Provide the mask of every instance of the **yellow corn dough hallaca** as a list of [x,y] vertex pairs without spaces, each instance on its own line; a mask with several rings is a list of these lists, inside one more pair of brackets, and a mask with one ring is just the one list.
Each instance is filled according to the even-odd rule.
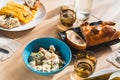
[[23,24],[25,24],[33,20],[34,16],[36,12],[36,10],[32,10],[28,7],[22,4],[18,4],[13,2],[8,2],[6,6],[5,6],[1,9],[0,10],[0,15],[7,14],[11,14],[15,17],[19,19]]

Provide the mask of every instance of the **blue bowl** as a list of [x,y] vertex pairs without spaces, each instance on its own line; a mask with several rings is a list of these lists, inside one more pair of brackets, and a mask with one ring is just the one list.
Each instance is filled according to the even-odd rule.
[[[41,38],[34,40],[28,44],[25,48],[23,52],[23,60],[28,69],[37,74],[44,76],[53,75],[61,71],[68,66],[71,60],[72,56],[70,48],[62,41],[58,39],[54,38],[46,37],[45,38]],[[35,52],[39,51],[39,48],[42,47],[46,49],[50,49],[49,48],[50,45],[54,45],[57,50],[59,51],[61,56],[63,56],[65,63],[61,68],[51,72],[43,72],[36,70],[29,65],[29,63],[28,59],[31,53],[31,52]]]

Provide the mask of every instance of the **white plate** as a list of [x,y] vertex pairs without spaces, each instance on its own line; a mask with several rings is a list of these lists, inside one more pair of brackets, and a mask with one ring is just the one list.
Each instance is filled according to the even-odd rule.
[[104,69],[94,73],[94,74],[89,77],[93,77],[105,74],[113,72],[120,71],[119,69],[111,68],[107,68],[109,69]]
[[111,80],[116,77],[120,77],[120,71],[114,73],[110,76],[109,80]]
[[[43,4],[41,2],[41,5],[36,14],[33,20],[30,22],[24,25],[22,25],[18,27],[10,29],[7,29],[0,27],[1,30],[8,31],[22,31],[30,29],[34,27],[40,23],[42,22],[45,17],[46,13],[46,10]],[[9,0],[3,0],[0,4],[0,8],[1,8],[6,5],[8,1],[11,1]],[[22,4],[24,3],[24,0],[13,0],[17,3]]]
[[[65,71],[64,69],[64,71],[57,74],[52,77],[52,80],[70,80],[70,74],[73,70],[73,66],[74,67],[72,64],[70,67],[69,65],[66,69]],[[120,71],[119,69],[113,68],[107,68],[109,69],[104,69],[94,73],[94,74],[89,77],[93,77],[105,74],[112,72]]]

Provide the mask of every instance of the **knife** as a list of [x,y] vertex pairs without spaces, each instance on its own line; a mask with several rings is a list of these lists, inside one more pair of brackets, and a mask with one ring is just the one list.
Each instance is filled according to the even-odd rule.
[[0,52],[2,52],[6,54],[10,53],[9,52],[7,49],[1,48],[0,48]]
[[97,76],[85,79],[83,80],[108,80],[111,75],[113,72],[109,72],[111,73],[108,73]]

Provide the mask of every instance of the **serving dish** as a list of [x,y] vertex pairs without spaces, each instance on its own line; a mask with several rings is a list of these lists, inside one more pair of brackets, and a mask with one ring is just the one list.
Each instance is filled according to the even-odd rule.
[[[46,13],[46,10],[43,4],[40,2],[40,7],[35,15],[34,19],[30,22],[26,24],[22,25],[21,25],[18,27],[10,29],[7,29],[0,27],[1,30],[8,31],[22,31],[30,29],[34,27],[40,23],[42,22],[45,17]],[[1,8],[7,4],[9,0],[3,0],[1,4],[0,2],[0,8]],[[14,0],[15,3],[24,4],[24,0]]]
[[99,76],[100,75],[109,73],[119,71],[119,69],[111,68],[107,68],[109,69],[104,69],[94,73],[94,74],[89,77],[92,77]]
[[[28,44],[25,48],[23,52],[23,60],[27,68],[31,71],[39,75],[46,76],[54,75],[55,74],[62,71],[63,70],[68,66],[72,58],[72,56],[70,48],[62,41],[58,39],[49,37],[45,37],[43,38],[39,38],[34,40],[29,43]],[[65,62],[64,66],[63,64],[62,67],[54,71],[48,72],[44,72],[37,70],[36,70],[33,68],[32,67],[29,63],[29,58],[31,53],[34,52],[38,52],[40,47],[47,49],[49,49],[50,44],[51,45],[54,45],[57,51],[59,51],[61,56],[62,56]]]
[[113,76],[111,75],[119,71],[120,71],[119,69],[111,68],[107,68],[109,69],[104,69],[97,72],[90,76],[87,80],[97,80],[95,79],[102,80],[108,80]]
[[113,73],[109,78],[109,80],[120,80],[120,71],[117,71]]
[[[93,46],[87,47],[86,50],[89,50],[94,52],[98,50],[100,50],[106,47],[110,47],[109,46],[117,43],[120,42],[120,41],[119,37],[118,39],[115,39],[111,41],[105,42],[101,44]],[[66,40],[66,31],[71,30],[72,30],[77,33],[86,41],[86,39],[85,39],[82,31],[80,27],[75,27],[77,28],[71,28],[65,31],[59,32],[58,33],[58,34],[63,41],[67,43]],[[96,22],[93,22],[89,24],[92,25],[96,26],[94,25],[98,25],[102,22],[100,21]],[[77,52],[78,52],[78,50],[72,47],[68,44],[71,48],[74,53]]]

